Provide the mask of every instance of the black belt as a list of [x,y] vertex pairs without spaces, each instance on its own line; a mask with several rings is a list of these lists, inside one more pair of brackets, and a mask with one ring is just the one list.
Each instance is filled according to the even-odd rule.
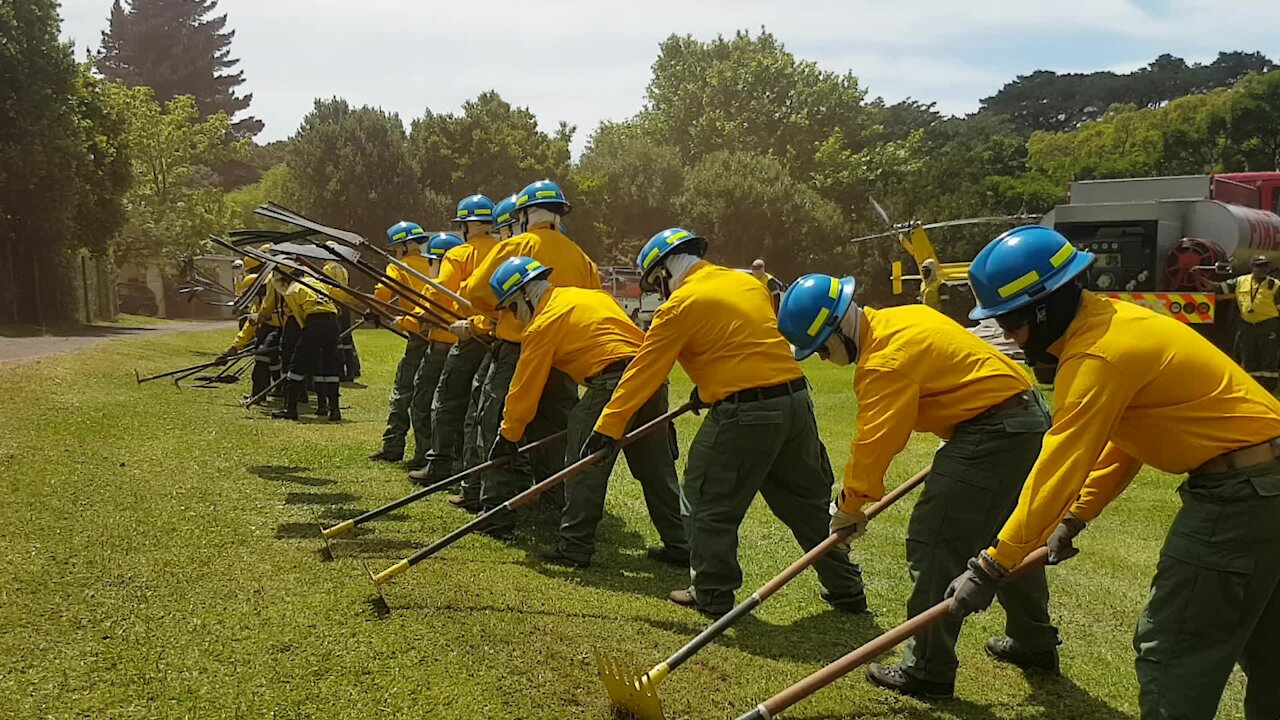
[[1004,412],[1022,409],[1029,403],[1033,401],[1033,390],[1027,390],[1014,395],[980,413],[970,420],[975,420],[987,418]]
[[604,375],[613,374],[618,374],[623,373],[634,358],[629,357],[616,360],[612,362],[594,375],[585,379],[588,383]]
[[788,396],[808,388],[806,378],[802,377],[791,381],[770,386],[746,389],[735,392],[722,399],[719,403],[739,403],[768,400]]

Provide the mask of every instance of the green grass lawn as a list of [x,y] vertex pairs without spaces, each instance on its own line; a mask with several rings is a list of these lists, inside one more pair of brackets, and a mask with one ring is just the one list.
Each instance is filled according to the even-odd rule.
[[[364,459],[377,445],[400,341],[385,333],[359,332],[367,389],[343,390],[346,423],[284,423],[238,407],[242,386],[178,390],[162,381],[136,386],[132,368],[149,374],[192,362],[227,345],[228,332],[205,332],[113,341],[67,356],[0,367],[5,409],[0,422],[0,718],[608,718],[611,712],[589,656],[593,649],[612,652],[646,670],[705,627],[701,616],[666,603],[667,591],[687,584],[687,574],[643,559],[657,535],[647,521],[637,484],[620,468],[615,474],[596,564],[585,572],[542,567],[532,555],[552,537],[546,525],[525,525],[514,547],[479,536],[465,539],[387,586],[390,615],[376,613],[362,559],[377,571],[470,519],[436,497],[410,506],[336,546],[338,559],[323,563],[316,521],[331,524],[410,492],[403,470]],[[1003,627],[999,609],[971,619],[962,638],[957,700],[930,704],[892,696],[853,674],[795,707],[786,717],[939,719],[1070,718],[1109,720],[1137,715],[1131,639],[1163,534],[1176,507],[1176,478],[1147,471],[1081,540],[1082,556],[1051,572],[1054,617],[1063,631],[1063,679],[1035,679],[985,658],[980,644]],[[731,718],[903,619],[909,585],[903,557],[909,500],[881,516],[854,549],[866,575],[873,614],[854,618],[827,609],[813,573],[805,573],[727,636],[678,670],[660,687],[670,718]],[[742,530],[745,595],[801,554],[786,529],[758,501]],[[808,364],[825,440],[838,468],[846,459],[855,406],[848,370]],[[891,485],[927,464],[937,438],[918,435],[890,470]],[[1226,693],[1220,718],[1240,718],[1242,686],[1237,673]],[[678,424],[686,447],[698,420],[686,416]],[[672,398],[687,397],[688,380],[675,378]]]

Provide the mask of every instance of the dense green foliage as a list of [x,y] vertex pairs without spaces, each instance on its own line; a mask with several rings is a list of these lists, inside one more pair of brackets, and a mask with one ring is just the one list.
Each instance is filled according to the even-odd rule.
[[[238,95],[235,90],[244,83],[244,71],[231,71],[240,61],[230,57],[230,48],[235,32],[226,29],[227,15],[214,15],[218,0],[130,0],[127,8],[115,0],[109,16],[109,28],[102,35],[101,49],[96,62],[98,70],[108,78],[132,86],[149,86],[162,103],[183,95],[192,95],[201,116],[211,116],[222,111],[230,119],[248,108],[253,94]],[[244,117],[231,126],[237,137],[249,137],[261,131],[263,123],[255,117]]]

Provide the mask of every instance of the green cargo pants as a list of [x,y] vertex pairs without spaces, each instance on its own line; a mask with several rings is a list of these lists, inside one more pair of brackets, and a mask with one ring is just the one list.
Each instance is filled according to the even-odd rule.
[[[1050,425],[1050,416],[1038,394],[1030,391],[1022,407],[1001,412],[991,411],[956,426],[953,437],[935,453],[932,470],[910,517],[906,538],[906,555],[913,588],[907,602],[907,617],[914,617],[942,600],[950,581],[964,572],[968,560],[990,545],[1017,504],[1022,487],[1040,452],[1043,435]],[[1048,609],[1049,590],[1043,567],[1000,587],[997,596],[1006,613],[1005,631],[1020,652],[1036,653],[1053,650],[1058,644],[1057,629],[1051,624]],[[948,617],[920,631],[906,645],[901,666],[906,673],[923,680],[944,683],[954,682],[958,661],[955,648],[963,621]]]
[[383,452],[392,455],[403,455],[406,443],[406,436],[411,424],[409,411],[414,392],[414,382],[429,343],[417,337],[412,337],[407,341],[405,351],[398,365],[390,397],[387,424],[382,439]]
[[1241,367],[1265,387],[1274,390],[1280,377],[1280,318],[1274,318],[1251,324],[1240,319],[1237,341]]
[[[491,353],[486,352],[473,380],[469,402],[467,406],[463,429],[462,466],[458,470],[474,467],[487,459],[489,448],[481,447],[479,437],[479,410],[483,395],[483,381],[487,374],[492,361]],[[482,478],[478,475],[472,475],[462,480],[462,494],[470,501],[478,502]]]
[[488,354],[487,347],[474,338],[451,345],[444,362],[438,382],[431,397],[431,454],[427,475],[432,482],[452,476],[466,467],[464,450],[465,424],[478,371]]
[[[533,453],[520,455],[514,463],[485,472],[481,480],[480,500],[484,508],[496,507],[530,486],[536,480],[543,480],[564,468],[566,441],[562,440],[543,447]],[[478,445],[486,455],[496,438],[502,419],[506,396],[519,359],[520,344],[504,341],[496,341],[482,391],[477,420]],[[525,443],[567,429],[569,412],[577,401],[577,385],[569,376],[552,368],[540,398],[537,413],[526,429]],[[543,505],[558,509],[563,507],[564,491],[561,485],[543,497]],[[494,518],[491,528],[500,532],[514,527],[515,518],[510,515]]]
[[452,344],[432,340],[424,354],[414,379],[414,388],[409,413],[415,441],[413,461],[420,463],[425,462],[428,453],[433,447],[433,419],[432,410],[433,398]]
[[[672,445],[672,434],[668,428],[658,428],[623,449],[630,472],[640,483],[650,518],[665,547],[683,554],[689,552],[681,512],[680,491],[675,463],[676,450]],[[560,525],[558,548],[561,553],[576,560],[589,561],[594,551],[597,527],[603,516],[609,479],[617,457],[585,470],[565,484],[565,502]],[[592,431],[622,376],[621,371],[596,376],[587,380],[585,392],[569,414],[565,464],[576,462],[580,448]],[[644,424],[668,411],[668,393],[665,383],[636,414],[631,424],[633,428]]]
[[1280,462],[1275,462],[1217,474],[1192,475],[1178,488],[1183,504],[1172,523],[1152,581],[1148,602],[1140,619],[1134,641],[1142,720],[1211,720],[1214,716],[1231,670],[1238,662],[1248,678],[1244,716],[1249,720],[1273,720],[1280,717]]
[[[742,584],[742,573],[737,557],[739,527],[756,494],[760,492],[773,514],[786,525],[805,552],[827,539],[834,472],[820,439],[811,399],[806,389],[784,397],[738,403],[724,401],[710,408],[691,445],[684,478],[684,495],[687,507],[693,593],[699,609],[716,615],[728,611],[735,604],[735,592]],[[832,550],[814,565],[822,584],[833,599],[844,600],[862,596],[863,590],[860,568],[850,563],[847,551]]]

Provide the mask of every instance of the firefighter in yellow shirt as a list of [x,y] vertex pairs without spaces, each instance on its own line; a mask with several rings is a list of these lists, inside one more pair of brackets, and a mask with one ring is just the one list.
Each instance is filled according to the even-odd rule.
[[[251,390],[246,399],[256,397],[269,387],[282,371],[282,362],[280,353],[281,321],[279,313],[273,310],[276,306],[276,291],[269,279],[264,279],[248,309],[246,320],[231,345],[223,354],[223,358],[252,346],[254,350],[254,364],[251,376]],[[256,283],[260,274],[261,264],[256,258],[246,257],[242,267],[247,273],[236,287],[237,294],[242,294]],[[267,252],[269,245],[263,245],[259,250]]]
[[[664,297],[636,357],[627,369],[581,452],[582,457],[615,446],[643,404],[663,385],[677,360],[696,384],[690,400],[709,411],[690,448],[683,484],[689,515],[687,525],[691,554],[691,587],[671,592],[669,600],[716,617],[731,609],[743,578],[737,556],[739,526],[758,492],[806,551],[825,539],[833,473],[819,434],[805,376],[779,331],[768,293],[758,281],[740,272],[706,262],[707,240],[686,230],[671,227],[649,239],[637,259],[642,287]],[[837,608],[853,612],[866,611],[866,601],[859,570],[849,562],[847,550],[834,549],[814,565],[824,589],[822,597]]]
[[994,317],[1032,362],[1045,357],[1058,359],[1052,426],[1015,509],[993,545],[975,557],[948,590],[957,611],[966,614],[987,608],[998,582],[1038,546],[1048,544],[1051,564],[1075,556],[1074,537],[1120,494],[1144,464],[1187,477],[1178,490],[1183,503],[1169,530],[1134,639],[1142,719],[1211,720],[1233,666],[1238,662],[1248,678],[1244,716],[1251,720],[1280,718],[1280,479],[1276,437],[1280,437],[1280,402],[1190,327],[1133,304],[1107,299],[1082,290],[1075,280],[1094,259],[1049,228],[1026,226],[1002,234],[978,254],[968,273],[979,304],[970,317]]
[[767,272],[764,260],[758,258],[751,264],[751,274],[768,290],[775,312],[778,310],[782,295],[786,288],[786,286],[774,276]]
[[[1021,367],[949,318],[923,304],[880,309],[860,308],[854,301],[855,280],[812,273],[796,281],[783,297],[778,325],[800,360],[814,354],[841,366],[856,365],[853,386],[857,398],[856,433],[840,493],[831,506],[830,532],[851,528],[850,540],[866,531],[865,505],[884,498],[884,473],[915,431],[930,432],[948,440],[936,453],[923,492],[913,510],[906,537],[906,556],[914,587],[906,605],[909,618],[934,606],[971,556],[986,547],[1014,508],[1024,481],[1038,455],[1049,420],[1048,410]],[[990,639],[985,647],[990,655],[1030,669],[1058,672],[1057,631],[1049,621],[1047,580],[1042,568],[1000,589],[1000,600],[1006,611],[1006,637]],[[906,694],[937,698],[952,697],[958,660],[955,651],[962,620],[955,618],[926,627],[914,635],[898,665],[870,664],[866,676],[877,685]]]
[[[417,483],[432,484],[478,463],[481,453],[475,442],[475,418],[479,397],[479,386],[475,381],[488,359],[487,348],[476,336],[468,319],[452,324],[451,333],[458,339],[447,352],[436,388],[429,399],[431,419],[431,450],[426,467],[409,473],[410,479]],[[463,243],[447,251],[442,260],[437,281],[452,292],[462,295],[477,266],[489,253],[497,241],[494,236],[494,203],[482,193],[463,198],[457,205],[454,221],[461,229]],[[454,506],[479,508],[479,480],[464,482],[463,494],[448,497]],[[452,306],[452,302],[444,298],[445,303]]]
[[[412,473],[426,468],[433,441],[432,401],[450,350],[457,341],[456,337],[445,328],[428,322],[425,308],[417,307],[410,313],[397,318],[396,323],[400,329],[413,333],[425,333],[430,339],[413,381],[414,390],[409,408],[409,416],[414,438],[414,455],[407,464]],[[446,253],[463,244],[460,237],[447,233],[438,233],[429,238],[422,253],[429,259],[428,279],[437,279]],[[443,305],[445,296],[431,286],[423,286],[422,293],[430,300]]]
[[[361,376],[360,360],[355,344],[354,333],[347,333],[339,339],[339,357],[341,364],[339,376],[341,382],[352,382]],[[338,317],[340,329],[344,332],[354,324],[351,308],[361,308],[363,304],[342,290],[331,286],[326,286],[326,291],[340,303],[338,307]],[[322,270],[325,275],[342,284],[349,286],[349,274],[345,266],[336,261],[329,261],[323,264]],[[331,240],[328,244],[336,247],[336,243]]]
[[[562,217],[570,212],[570,204],[561,189],[553,181],[541,180],[531,184],[516,194],[514,217],[517,235],[499,242],[477,268],[467,287],[467,298],[479,311],[497,316],[491,360],[482,386],[480,407],[477,421],[479,447],[490,448],[497,436],[505,399],[518,361],[524,325],[510,311],[499,308],[487,281],[504,261],[515,256],[531,257],[557,270],[549,282],[558,287],[601,288],[599,271],[594,262],[562,231]],[[524,463],[489,471],[481,478],[480,503],[483,508],[496,507],[519,492],[535,478],[542,479],[564,468],[565,448],[564,443],[553,443],[531,454],[532,478]],[[544,386],[537,413],[528,428],[530,437],[536,440],[566,429],[570,410],[577,401],[577,384],[562,371],[553,370]],[[506,536],[514,529],[513,519],[508,517],[494,521],[490,534]],[[544,495],[543,505],[558,512],[563,503],[563,490]]]
[[1234,292],[1236,304],[1240,316],[1236,341],[1236,349],[1240,363],[1246,371],[1268,389],[1274,391],[1280,378],[1280,312],[1277,308],[1276,295],[1280,288],[1280,281],[1270,276],[1270,262],[1266,256],[1258,255],[1251,260],[1251,273],[1234,278],[1223,283],[1225,292]]
[[[406,343],[404,353],[397,367],[389,402],[387,422],[381,441],[381,448],[367,457],[372,460],[397,463],[403,459],[406,445],[406,437],[411,426],[410,409],[416,389],[414,380],[428,348],[428,341],[411,334]],[[429,260],[421,251],[430,237],[416,222],[403,221],[388,228],[387,235],[391,251],[401,262],[425,276],[429,270]],[[407,312],[416,306],[408,300],[399,296],[399,292],[391,283],[376,285],[374,295],[384,302],[393,302]],[[420,293],[425,284],[394,264],[387,264],[386,275],[398,283]]]
[[285,403],[283,408],[271,414],[273,418],[298,420],[297,407],[308,377],[312,377],[317,397],[317,415],[325,414],[332,421],[341,421],[339,398],[338,353],[339,330],[335,303],[308,283],[278,267],[273,273],[273,279],[288,317],[299,325],[300,335],[291,357],[286,377]]
[[[606,291],[569,287],[553,288],[547,279],[554,270],[527,256],[505,260],[489,282],[500,307],[508,308],[525,326],[520,356],[505,403],[502,424],[488,458],[508,457],[516,463],[518,447],[537,411],[543,388],[553,368],[567,374],[586,391],[570,412],[567,441],[572,463],[630,361],[635,357],[644,335]],[[628,467],[641,485],[650,517],[664,545],[648,550],[649,558],[687,569],[689,554],[680,512],[680,497],[672,436],[667,433],[651,433],[625,448]],[[595,548],[596,529],[603,516],[608,482],[616,457],[596,464],[565,484],[565,500],[557,544],[539,554],[547,562],[574,567],[588,567]],[[645,423],[667,412],[667,387],[665,382],[641,408],[632,422]]]

